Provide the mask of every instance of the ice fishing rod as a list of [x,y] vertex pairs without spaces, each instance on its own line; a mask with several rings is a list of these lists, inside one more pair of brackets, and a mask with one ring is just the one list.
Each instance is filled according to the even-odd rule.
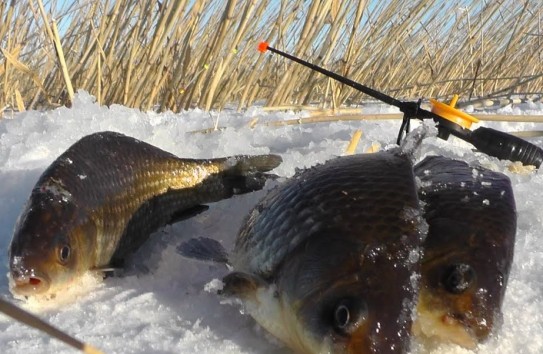
[[398,107],[403,114],[402,122],[397,139],[397,145],[401,142],[404,131],[409,132],[410,119],[433,119],[436,123],[439,138],[447,140],[451,134],[472,144],[477,150],[502,160],[519,161],[526,165],[534,165],[538,169],[543,161],[543,149],[531,143],[513,135],[487,127],[479,127],[473,131],[469,129],[473,123],[480,122],[477,118],[455,108],[458,95],[454,96],[451,102],[447,104],[431,99],[432,111],[421,108],[421,99],[416,102],[399,100],[381,92],[333,72],[282,51],[269,46],[267,42],[261,42],[257,49],[263,53],[268,50],[310,68],[387,104]]
[[0,312],[10,317],[31,327],[39,330],[65,343],[66,344],[87,354],[103,354],[101,351],[93,347],[74,338],[32,314],[5,300],[0,297]]

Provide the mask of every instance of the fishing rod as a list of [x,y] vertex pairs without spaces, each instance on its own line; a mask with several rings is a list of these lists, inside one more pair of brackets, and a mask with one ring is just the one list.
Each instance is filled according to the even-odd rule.
[[59,340],[72,347],[81,351],[86,354],[103,354],[101,351],[89,345],[74,338],[46,322],[36,316],[1,298],[0,299],[0,312],[12,318],[29,326],[37,329]]
[[456,94],[450,103],[446,104],[433,99],[429,99],[432,106],[431,112],[422,108],[420,98],[417,102],[409,101],[402,101],[350,79],[277,49],[269,46],[267,42],[261,42],[257,48],[260,52],[264,53],[268,50],[323,74],[387,104],[398,107],[403,114],[402,122],[397,139],[397,145],[401,142],[404,132],[409,132],[410,119],[433,119],[436,123],[439,138],[446,140],[452,135],[470,143],[479,151],[502,160],[519,161],[526,165],[533,165],[539,168],[543,161],[543,149],[531,143],[513,135],[495,129],[484,127],[480,127],[474,130],[469,130],[472,124],[480,121],[476,118],[455,108],[458,97]]

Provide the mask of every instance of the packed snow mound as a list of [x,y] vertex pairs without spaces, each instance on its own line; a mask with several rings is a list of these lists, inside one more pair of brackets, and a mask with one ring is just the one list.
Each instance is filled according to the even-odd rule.
[[[338,122],[274,127],[257,124],[253,129],[248,124],[257,117],[259,122],[305,117],[307,112],[266,112],[256,106],[241,114],[234,111],[210,112],[192,110],[179,113],[147,113],[117,105],[109,107],[99,106],[87,92],[78,92],[72,107],[43,112],[31,111],[15,114],[0,121],[0,275],[0,295],[37,314],[57,327],[109,353],[289,353],[286,349],[264,331],[234,303],[222,303],[213,290],[220,284],[217,280],[228,272],[223,265],[204,264],[184,259],[176,251],[176,247],[186,239],[203,236],[219,240],[229,249],[245,216],[266,191],[243,195],[211,205],[209,211],[156,232],[133,258],[133,270],[123,277],[109,278],[102,282],[87,281],[66,300],[43,302],[14,300],[8,289],[8,247],[16,220],[38,177],[53,160],[82,136],[99,131],[112,130],[140,139],[182,157],[205,158],[244,154],[279,153],[285,161],[273,172],[284,177],[292,176],[297,168],[308,167],[343,154],[355,129],[364,132],[356,152],[364,152],[376,145],[387,147],[395,141],[401,121]],[[475,163],[506,174],[511,178],[518,208],[518,229],[514,263],[503,308],[504,322],[492,338],[477,349],[477,353],[543,353],[543,241],[541,237],[543,188],[543,177],[538,171],[519,175],[509,171],[510,162],[503,161],[472,151],[472,146],[455,138],[445,141],[435,138],[430,129],[430,136],[423,141],[418,158],[438,154]],[[59,342],[0,315],[0,343],[3,353],[72,353],[71,349]],[[431,343],[414,343],[412,353],[471,353],[456,346]],[[543,125],[534,123],[486,123],[481,124],[504,131],[527,130],[543,130]],[[517,114],[543,114],[543,105],[533,104],[499,112]],[[366,113],[389,113],[397,110],[383,105],[370,104],[365,107]],[[216,126],[225,128],[205,133],[200,131]],[[543,147],[541,138],[533,141]]]

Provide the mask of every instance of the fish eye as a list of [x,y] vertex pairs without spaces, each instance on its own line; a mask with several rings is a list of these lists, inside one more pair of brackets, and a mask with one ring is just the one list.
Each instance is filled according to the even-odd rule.
[[69,245],[65,245],[59,249],[59,259],[63,264],[67,262],[69,259],[71,252],[70,246]]
[[337,328],[344,329],[349,324],[350,318],[350,311],[348,307],[343,304],[340,304],[336,309],[334,315],[334,323]]
[[333,316],[333,328],[338,332],[342,334],[351,334],[367,316],[367,307],[363,301],[356,299],[341,299],[335,306]]
[[449,292],[453,294],[460,294],[467,290],[471,285],[474,281],[476,276],[475,272],[471,266],[467,264],[455,264],[447,268],[443,275],[442,279],[442,283],[445,289]]

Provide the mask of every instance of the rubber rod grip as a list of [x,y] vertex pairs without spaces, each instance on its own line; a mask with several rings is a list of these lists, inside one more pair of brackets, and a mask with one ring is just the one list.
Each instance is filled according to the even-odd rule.
[[543,149],[525,140],[507,133],[490,128],[480,127],[470,133],[469,142],[472,144],[480,151],[503,160],[519,161],[526,165],[534,165],[538,169],[543,161]]

